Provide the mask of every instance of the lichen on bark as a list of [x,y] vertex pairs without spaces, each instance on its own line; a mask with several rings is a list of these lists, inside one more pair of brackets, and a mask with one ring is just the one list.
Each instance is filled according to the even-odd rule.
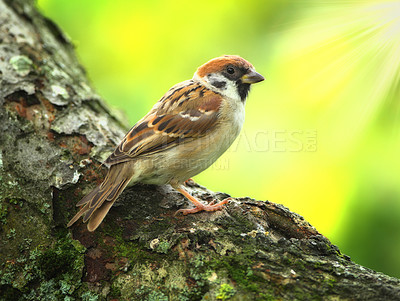
[[[81,282],[84,254],[76,249],[77,242],[71,239],[60,218],[65,217],[79,193],[79,182],[95,178],[102,170],[95,167],[99,162],[95,159],[101,159],[124,132],[121,122],[113,117],[98,95],[91,88],[84,71],[76,59],[73,46],[53,22],[44,18],[35,10],[34,1],[0,1],[0,148],[1,152],[0,177],[0,256],[1,260],[0,281],[0,297],[9,300],[16,298],[37,300],[44,296],[57,298],[91,294],[85,285]],[[77,107],[88,122],[84,125],[61,129],[57,128],[69,114]],[[102,127],[103,131],[91,129],[91,136],[84,129],[88,123],[93,127]],[[65,202],[61,205],[54,200]],[[62,197],[59,191],[65,191]]]
[[[70,229],[66,229],[66,224],[76,211],[75,203],[102,179],[104,172],[101,162],[125,133],[127,125],[116,116],[93,90],[75,56],[73,45],[55,24],[38,13],[32,0],[0,0],[0,275],[0,299],[7,300],[288,300],[400,300],[400,281],[360,266],[354,263],[300,216],[279,205],[246,198],[234,198],[222,211],[184,216],[175,215],[176,210],[187,205],[183,197],[168,186],[137,185],[130,187],[123,193],[99,228],[93,234],[87,231],[85,225],[79,222]],[[194,182],[187,182],[187,189],[203,201],[226,198],[226,194],[212,192]]]

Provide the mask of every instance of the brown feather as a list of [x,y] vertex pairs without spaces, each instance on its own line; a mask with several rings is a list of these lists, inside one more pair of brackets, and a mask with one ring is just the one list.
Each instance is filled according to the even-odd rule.
[[94,231],[104,218],[108,211],[130,181],[134,174],[131,163],[117,166],[115,165],[111,166],[103,182],[90,193],[77,203],[84,206],[70,221],[67,226],[69,227],[74,223],[83,215],[83,222],[89,221],[88,226],[88,231]]
[[84,223],[88,221],[95,210],[96,210],[101,206],[108,196],[112,187],[108,186],[111,184],[107,183],[104,190],[99,190],[99,192],[94,196],[93,200],[89,203],[88,202],[89,207],[85,214],[83,218],[83,221]]
[[76,215],[71,219],[67,225],[67,227],[69,227],[77,221],[88,209],[88,205],[85,205],[84,207],[80,209]]
[[102,205],[95,210],[92,214],[88,223],[87,227],[90,232],[94,231],[101,223],[116,200],[121,193],[128,184],[130,179],[127,179],[123,181],[113,189],[110,193],[107,198],[107,201],[102,203]]
[[247,69],[254,68],[252,64],[240,57],[235,55],[224,55],[226,56],[219,57],[211,60],[204,64],[198,68],[197,73],[200,77],[204,77],[208,74],[218,72],[222,70],[228,65],[233,65],[245,68]]
[[88,194],[77,203],[76,206],[79,207],[91,201],[93,198],[98,192],[100,187],[99,186],[97,187]]
[[105,217],[112,206],[114,202],[105,202],[105,203],[93,213],[87,225],[88,231],[92,232],[97,229],[97,228],[101,223]]
[[[139,157],[152,155],[158,152],[172,147],[189,139],[197,138],[202,136],[217,126],[219,110],[222,102],[221,96],[208,89],[199,89],[202,87],[200,83],[192,81],[188,81],[176,85],[175,88],[167,92],[164,96],[153,108],[149,113],[134,126],[131,129],[113,153],[106,159],[105,164],[112,165],[126,162]],[[160,109],[160,102],[162,102],[162,109]],[[185,95],[190,98],[180,96]]]

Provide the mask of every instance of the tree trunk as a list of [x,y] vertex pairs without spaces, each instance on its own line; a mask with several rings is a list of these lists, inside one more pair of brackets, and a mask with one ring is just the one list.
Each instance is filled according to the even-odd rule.
[[[174,215],[176,210],[187,205],[183,197],[167,186],[136,185],[126,189],[97,231],[90,233],[80,221],[71,230],[66,228],[66,224],[76,211],[75,203],[102,179],[104,172],[101,162],[121,139],[127,128],[94,92],[75,56],[73,46],[56,25],[39,14],[34,7],[34,0],[0,0],[0,225],[0,299],[5,300],[400,300],[400,280],[390,277],[355,264],[300,216],[279,205],[246,198],[235,198],[224,210],[212,213],[201,213],[183,217]],[[187,189],[204,201],[224,198],[225,194],[212,192],[190,181]]]

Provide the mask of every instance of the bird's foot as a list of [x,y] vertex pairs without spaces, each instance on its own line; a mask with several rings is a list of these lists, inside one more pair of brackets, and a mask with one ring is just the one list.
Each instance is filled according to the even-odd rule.
[[214,211],[221,210],[225,207],[223,206],[228,203],[228,201],[232,199],[231,197],[225,199],[220,202],[215,204],[216,200],[214,200],[210,203],[206,205],[205,205],[201,203],[196,203],[196,207],[191,209],[181,209],[176,212],[175,215],[181,213],[184,215],[196,213],[200,211]]

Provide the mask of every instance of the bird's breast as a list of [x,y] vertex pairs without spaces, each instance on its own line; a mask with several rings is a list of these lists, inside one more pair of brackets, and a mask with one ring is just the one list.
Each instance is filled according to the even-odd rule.
[[220,121],[215,128],[202,137],[186,141],[171,148],[165,152],[161,152],[150,157],[146,161],[142,160],[140,164],[146,164],[146,168],[140,168],[143,170],[147,170],[140,181],[145,183],[156,184],[163,184],[172,182],[182,182],[196,175],[211,166],[232,144],[239,134],[244,122],[245,113],[243,103],[240,102],[232,104],[226,102],[221,109]]

